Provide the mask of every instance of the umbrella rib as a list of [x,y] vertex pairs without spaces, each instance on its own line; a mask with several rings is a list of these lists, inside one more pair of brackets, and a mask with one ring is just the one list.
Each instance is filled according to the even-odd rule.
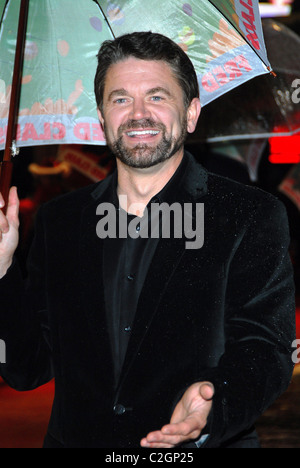
[[7,7],[7,3],[8,4],[10,0],[6,0],[5,4],[3,8],[2,17],[1,15],[0,23],[2,24],[3,19],[5,15],[5,11]]
[[225,135],[214,137],[210,137],[206,139],[206,142],[213,143],[217,143],[231,141],[247,140],[258,139],[268,139],[272,137],[283,137],[294,136],[298,134],[299,134],[300,137],[300,128],[296,128],[295,130],[290,130],[292,131],[273,133],[272,131],[263,133],[254,133],[234,135]]
[[0,21],[0,39],[1,37],[1,26],[3,25],[3,21],[5,17],[7,7],[10,0],[6,0],[6,2],[3,9],[2,15]]
[[97,0],[93,0],[98,6],[105,20],[112,35],[115,40],[116,38],[116,37],[112,29],[108,19],[99,3]]

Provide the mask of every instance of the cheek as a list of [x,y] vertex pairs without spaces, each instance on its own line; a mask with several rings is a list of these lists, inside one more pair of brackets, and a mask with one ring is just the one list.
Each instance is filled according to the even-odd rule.
[[182,116],[182,112],[181,112],[177,109],[170,109],[166,110],[163,110],[159,112],[153,112],[153,117],[155,121],[163,123],[166,127],[167,129],[176,131],[174,130],[181,128]]
[[171,127],[174,133],[178,134],[177,135],[182,133],[182,130],[186,130],[187,128],[187,121],[186,116],[181,113],[178,112],[178,114],[175,114],[172,123],[172,127]]
[[104,126],[106,134],[112,135],[116,135],[120,126],[122,123],[122,116],[120,112],[115,112],[112,111],[105,113],[104,120]]

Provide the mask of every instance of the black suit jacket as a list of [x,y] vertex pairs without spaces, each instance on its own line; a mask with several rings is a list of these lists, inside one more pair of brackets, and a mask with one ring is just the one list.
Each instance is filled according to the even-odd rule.
[[143,436],[169,422],[174,406],[186,388],[195,381],[212,381],[216,389],[207,429],[209,437],[203,447],[248,446],[243,440],[257,418],[288,387],[293,369],[291,344],[294,339],[294,295],[293,274],[288,252],[289,240],[287,216],[283,205],[271,195],[207,172],[190,157],[184,184],[178,188],[178,202],[205,203],[205,242],[200,250],[185,249],[186,239],[160,239],[139,300],[132,334],[118,387],[113,385],[113,366],[105,308],[102,267],[103,241],[96,236],[96,210],[99,204],[106,201],[106,193],[111,181],[110,177],[96,185],[72,193],[46,204],[40,211],[36,225],[36,234],[28,264],[29,280],[25,288],[16,262],[0,282],[0,338],[6,341],[7,364],[1,366],[1,374],[8,384],[18,390],[30,390],[55,377],[55,397],[45,447],[138,447]]

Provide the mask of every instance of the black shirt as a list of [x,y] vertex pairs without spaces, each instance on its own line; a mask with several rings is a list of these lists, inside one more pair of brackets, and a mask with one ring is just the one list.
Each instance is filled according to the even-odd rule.
[[[146,278],[149,267],[157,246],[160,237],[150,237],[151,226],[150,221],[151,207],[152,203],[166,203],[171,204],[176,202],[176,195],[179,185],[183,182],[188,160],[185,155],[180,165],[170,180],[156,196],[152,198],[147,206],[147,214],[149,221],[149,237],[140,236],[141,218],[128,214],[120,208],[117,193],[117,170],[114,175],[108,202],[113,203],[117,211],[117,238],[111,238],[107,237],[104,241],[103,272],[107,320],[111,341],[113,358],[115,366],[115,381],[118,382],[135,318],[139,297]],[[137,238],[133,238],[129,235],[125,238],[120,238],[118,234],[119,230],[119,222],[124,222],[136,226]]]

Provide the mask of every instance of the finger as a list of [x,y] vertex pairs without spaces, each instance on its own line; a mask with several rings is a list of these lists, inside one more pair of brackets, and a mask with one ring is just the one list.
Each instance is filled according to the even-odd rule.
[[179,442],[177,440],[177,444],[181,441],[195,438],[200,435],[201,430],[204,426],[199,420],[199,418],[192,417],[188,418],[184,421],[177,423],[167,425],[162,428],[162,432],[165,437],[172,437],[174,440],[180,438]]
[[145,447],[166,448],[175,447],[179,442],[180,444],[180,439],[177,435],[176,437],[163,435],[161,431],[159,431],[152,433],[148,434],[145,438],[141,440],[141,446]]
[[142,440],[147,440],[149,442],[160,442],[162,439],[163,435],[161,431],[155,431],[148,433],[146,437]]
[[170,425],[167,425],[160,431],[153,432],[148,434],[147,437],[142,440],[142,446],[149,447],[174,447],[184,442],[184,441],[196,438],[200,435],[200,431],[197,426],[197,431],[190,431],[189,427],[182,425],[180,428],[179,425],[173,425],[177,427],[172,427],[171,430],[167,430]]
[[8,232],[9,230],[9,224],[7,219],[2,210],[3,207],[4,209],[5,203],[2,195],[0,192],[0,230],[1,240],[2,238],[2,233],[4,234]]
[[1,211],[0,216],[0,232],[1,234],[5,234],[8,233],[9,229],[9,224],[5,216]]
[[173,445],[164,443],[154,442],[148,442],[147,439],[142,439],[140,443],[141,447],[148,448],[172,448],[175,446]]

